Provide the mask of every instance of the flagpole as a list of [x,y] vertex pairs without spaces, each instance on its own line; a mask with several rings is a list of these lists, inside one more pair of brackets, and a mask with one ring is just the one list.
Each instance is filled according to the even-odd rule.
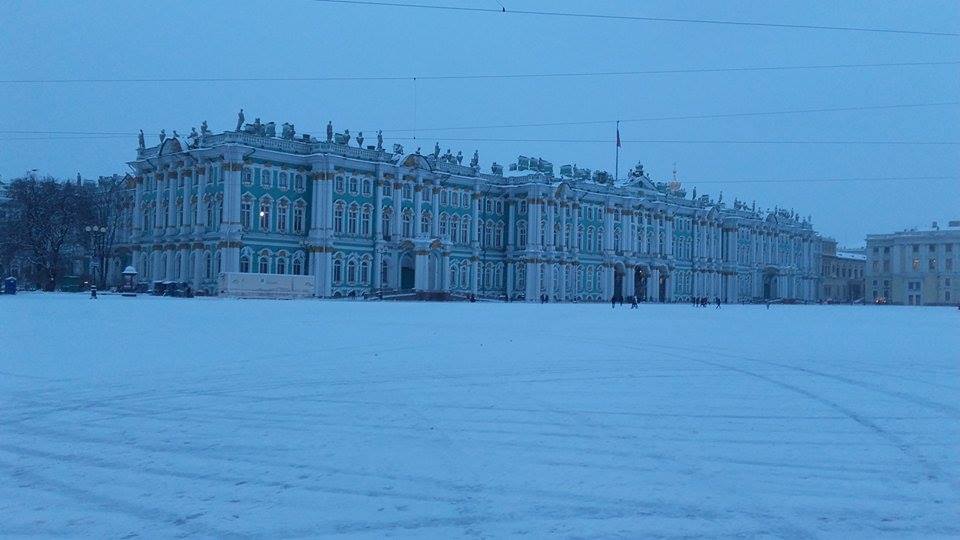
[[616,151],[615,170],[615,174],[614,181],[619,181],[619,154],[621,145],[619,129],[619,119],[616,123]]

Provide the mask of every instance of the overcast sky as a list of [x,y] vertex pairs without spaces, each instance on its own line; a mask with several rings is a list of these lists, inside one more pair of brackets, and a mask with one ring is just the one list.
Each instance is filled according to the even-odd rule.
[[[1,2],[0,79],[391,76],[542,73],[948,61],[960,60],[959,37],[593,19],[330,4],[305,0],[222,2],[45,2]],[[0,83],[0,174],[6,181],[34,168],[58,176],[93,176],[125,172],[136,147],[136,130],[143,129],[152,145],[160,128],[185,134],[204,119],[215,132],[234,128],[237,110],[244,106],[248,120],[293,122],[299,131],[321,136],[327,121],[373,138],[376,128],[384,129],[387,146],[413,133],[393,131],[417,127],[417,141],[400,140],[408,150],[433,148],[434,141],[469,156],[477,147],[485,170],[493,160],[507,164],[519,154],[591,168],[614,169],[613,124],[435,131],[428,128],[629,119],[952,102],[960,100],[960,69],[955,65],[703,73],[520,79],[427,80],[413,81]],[[960,218],[960,146],[936,144],[783,144],[787,141],[900,141],[955,142],[960,140],[960,106],[939,106],[725,118],[656,120],[622,123],[621,175],[639,160],[656,179],[668,180],[674,163],[686,188],[772,207],[776,205],[813,215],[815,229],[848,245],[863,244],[863,235]],[[668,1],[594,0],[590,2],[501,0],[506,8],[853,27],[881,27],[955,33],[960,26],[960,1]],[[952,180],[734,183],[730,180],[907,177],[934,177]],[[420,0],[424,3],[499,8],[496,0]],[[95,136],[57,133],[44,141],[17,131],[96,132]],[[610,142],[546,142],[542,139],[606,140]],[[777,144],[730,144],[734,141],[782,141]]]

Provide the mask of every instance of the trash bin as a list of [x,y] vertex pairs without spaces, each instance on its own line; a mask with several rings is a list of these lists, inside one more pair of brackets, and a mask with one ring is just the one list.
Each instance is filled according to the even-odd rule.
[[12,295],[16,294],[17,290],[17,279],[13,277],[9,277],[4,280],[4,285],[3,290],[4,294],[8,294]]

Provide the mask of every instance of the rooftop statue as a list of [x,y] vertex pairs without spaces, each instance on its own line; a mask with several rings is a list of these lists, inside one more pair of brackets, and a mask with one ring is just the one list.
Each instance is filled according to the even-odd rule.
[[692,199],[695,200],[697,199],[697,191],[696,187],[694,187],[692,193]]
[[241,108],[238,114],[238,118],[236,127],[235,131],[239,132],[243,126],[245,121],[245,118],[244,113],[242,108]]
[[472,158],[470,162],[470,167],[475,168],[477,168],[479,164],[479,159],[478,152],[476,149],[475,151]]
[[281,138],[291,140],[295,138],[295,129],[293,124],[284,122],[282,126]]
[[164,129],[161,129],[160,133],[159,134],[159,139],[161,144],[165,141],[166,137],[166,134]]
[[456,159],[458,164],[462,164],[463,160],[463,156],[462,151],[457,150],[459,151],[458,152],[456,156]]
[[441,150],[438,142],[437,142],[434,149],[433,156],[436,159],[438,159],[440,155]]
[[327,142],[332,142],[333,140],[333,134],[334,134],[333,130],[332,121],[328,121],[327,127],[326,128],[326,132]]
[[191,126],[191,131],[188,137],[188,148],[197,148],[199,145],[199,135],[195,128]]
[[140,150],[145,149],[145,143],[143,130],[142,129],[139,131],[138,140],[138,146]]
[[503,174],[503,167],[496,162],[494,161],[491,165],[491,173],[495,175],[502,176]]
[[378,130],[377,135],[377,144],[376,148],[379,152],[383,150],[383,141],[382,130]]
[[276,129],[275,122],[271,121],[264,125],[263,131],[265,136],[270,137],[276,137]]
[[363,148],[363,144],[364,140],[363,133],[361,130],[357,135],[356,140],[358,144],[358,147]]
[[396,154],[401,154],[401,156],[404,152],[404,149],[402,145],[398,143],[394,143],[392,149],[393,153]]
[[180,137],[177,131],[175,130],[173,130],[173,138],[177,139],[181,138]]
[[443,156],[443,159],[445,162],[452,163],[454,162],[454,159],[450,149],[448,148]]
[[417,147],[415,154],[417,155],[421,155],[421,147]]
[[204,136],[210,133],[207,122],[205,119],[201,124],[200,128],[200,132],[202,136]]

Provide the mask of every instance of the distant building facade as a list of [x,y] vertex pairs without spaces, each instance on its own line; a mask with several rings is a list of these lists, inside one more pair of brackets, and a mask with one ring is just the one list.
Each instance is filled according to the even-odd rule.
[[864,274],[866,263],[866,257],[861,253],[850,250],[838,249],[836,240],[824,237],[821,241],[822,250],[821,263],[822,267],[819,300],[827,302],[835,302],[844,303],[859,302],[864,300]]
[[346,297],[385,291],[410,291],[433,295],[463,295],[532,301],[602,301],[635,295],[646,302],[687,301],[696,296],[733,302],[772,300],[807,302],[817,301],[821,263],[820,239],[809,222],[786,210],[761,211],[738,200],[729,205],[705,196],[689,198],[677,183],[653,183],[638,165],[624,182],[614,182],[608,174],[564,166],[556,176],[551,163],[522,157],[506,171],[496,163],[482,173],[477,154],[465,165],[461,154],[406,152],[399,146],[350,144],[349,132],[334,134],[329,126],[326,140],[294,135],[292,126],[285,125],[281,137],[258,122],[215,135],[204,128],[186,140],[167,138],[159,146],[141,147],[131,165],[136,172],[129,182],[128,228],[119,236],[121,259],[132,262],[144,280],[188,281],[195,290],[222,291],[224,277],[254,273],[279,283],[277,276],[297,276],[294,289],[308,283],[314,297]]
[[956,304],[960,299],[960,276],[958,256],[960,249],[960,222],[952,221],[947,228],[940,228],[936,223],[928,230],[910,230],[886,234],[867,235],[865,276],[867,289],[873,301],[880,303],[915,305],[937,305]]

